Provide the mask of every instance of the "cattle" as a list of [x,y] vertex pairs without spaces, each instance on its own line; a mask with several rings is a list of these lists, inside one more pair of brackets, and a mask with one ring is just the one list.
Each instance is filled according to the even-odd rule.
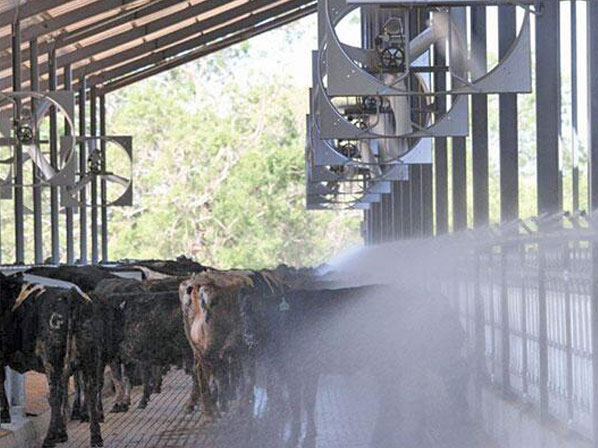
[[[220,272],[203,272],[181,283],[179,292],[185,332],[194,355],[194,369],[200,392],[206,420],[210,421],[219,416],[220,411],[226,411],[230,400],[236,395],[236,388],[240,385],[242,374],[242,364],[246,348],[243,339],[243,327],[237,294],[243,289],[252,287],[251,273],[238,271]],[[218,400],[215,404],[210,387],[210,378],[217,383]]]
[[[100,355],[97,342],[100,330],[94,315],[93,304],[88,296],[75,289],[59,288],[28,284],[20,273],[9,277],[0,274],[0,320],[1,335],[0,372],[7,366],[20,373],[32,370],[44,373],[47,377],[50,390],[49,402],[51,407],[51,416],[49,428],[43,443],[44,448],[52,447],[68,439],[64,414],[65,404],[68,399],[68,381],[73,369],[81,369],[86,393],[89,398],[87,403],[90,416],[90,447],[103,447],[98,408],[96,402],[98,383],[98,373],[97,368]],[[9,414],[3,413],[6,420]]]
[[184,256],[180,256],[175,260],[123,260],[119,261],[117,266],[109,268],[114,272],[135,270],[141,272],[143,280],[155,280],[168,278],[172,277],[187,278],[192,275],[211,269]]
[[[315,410],[318,380],[321,374],[349,375],[364,370],[372,379],[372,388],[378,395],[379,409],[373,446],[419,446],[421,433],[415,429],[422,420],[420,392],[425,388],[426,371],[443,379],[456,413],[466,414],[465,392],[467,380],[465,361],[461,355],[464,334],[457,317],[444,297],[412,288],[376,285],[343,288],[317,276],[314,271],[284,267],[274,272],[265,271],[250,273],[244,285],[222,285],[217,282],[190,280],[181,284],[181,299],[188,333],[194,345],[194,352],[199,359],[214,357],[209,351],[222,350],[223,338],[238,334],[236,319],[229,317],[238,312],[241,319],[243,340],[238,351],[246,350],[249,367],[253,363],[262,364],[269,376],[276,374],[276,380],[267,379],[268,402],[276,409],[270,416],[281,416],[282,397],[276,381],[286,384],[291,412],[291,425],[287,446],[297,446],[301,433],[302,402],[307,418],[305,446],[314,446],[316,437]],[[397,404],[400,400],[413,402],[411,431],[406,430],[397,436]],[[410,392],[406,395],[399,391],[397,384]],[[206,390],[205,377],[202,392]]]
[[[158,386],[163,369],[174,365],[180,367],[191,364],[192,353],[187,341],[182,324],[182,313],[179,305],[178,290],[180,281],[176,278],[158,280],[138,281],[127,279],[110,279],[100,282],[94,292],[118,306],[123,312],[123,339],[119,345],[119,363],[113,363],[111,370],[116,373],[115,378],[118,395],[113,412],[125,412],[130,405],[130,394],[131,380],[135,373],[135,367],[139,366],[142,374],[143,396],[137,407],[142,409],[146,407],[154,390],[153,385]],[[198,393],[194,386],[187,408],[192,410]],[[120,378],[120,362],[124,367],[124,376]]]
[[[98,368],[99,383],[97,400],[101,421],[104,417],[102,404],[103,400],[102,392],[103,388],[105,367],[117,359],[119,346],[124,337],[123,326],[124,321],[122,312],[114,302],[107,299],[101,295],[95,294],[95,289],[101,280],[117,279],[121,278],[98,266],[60,266],[58,267],[35,267],[27,270],[25,274],[66,281],[76,285],[84,292],[93,298],[94,314],[99,329],[98,348],[101,352]],[[76,420],[87,421],[89,417],[86,404],[82,402],[82,378],[78,370],[75,374],[75,395],[72,408],[71,419]]]

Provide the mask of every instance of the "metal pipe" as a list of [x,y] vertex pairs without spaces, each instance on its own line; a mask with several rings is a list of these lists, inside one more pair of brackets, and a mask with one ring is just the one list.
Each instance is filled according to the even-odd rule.
[[[102,262],[108,262],[108,225],[107,202],[107,185],[106,180],[102,178],[100,184],[101,217],[101,244]],[[107,134],[106,129],[106,110],[105,95],[100,95],[100,135],[104,138]],[[101,168],[104,173],[106,170],[106,142],[103,138],[100,142],[101,148],[102,163]]]
[[[42,212],[42,188],[39,186],[40,178],[38,174],[38,169],[33,163],[32,167],[33,197],[33,214],[34,248],[34,260],[37,265],[43,263],[43,235]],[[32,91],[39,91],[38,50],[37,40],[34,39],[29,42],[30,54],[30,71],[31,85],[30,87]],[[36,116],[37,99],[31,98],[31,110],[32,116]]]
[[572,155],[572,210],[575,214],[579,209],[579,170],[577,157],[578,129],[578,76],[577,71],[578,67],[577,40],[577,7],[576,0],[571,0],[570,22],[571,36],[571,109],[572,131],[571,147]]
[[[74,264],[75,259],[74,252],[74,240],[73,229],[74,211],[72,207],[66,207],[65,212],[65,229],[66,245],[67,249],[66,252],[67,264],[71,265]],[[72,87],[72,72],[70,64],[64,67],[64,90],[69,91]],[[73,132],[67,119],[65,119],[64,126],[66,136],[72,136]]]
[[[15,158],[14,167],[15,171],[14,178],[14,205],[15,227],[15,262],[18,264],[23,264],[25,255],[24,242],[24,213],[23,190],[23,148],[21,144],[17,142],[15,146]],[[21,34],[20,23],[17,19],[12,26],[12,83],[13,91],[21,91]],[[16,99],[14,103],[14,116],[16,120],[20,120],[22,104],[20,99]]]
[[[99,260],[98,235],[98,192],[97,177],[93,176],[91,183],[91,254],[92,264],[97,264]],[[90,134],[93,138],[97,136],[97,91],[95,86],[90,87]],[[93,148],[96,149],[97,142],[94,141]]]
[[[60,260],[59,231],[59,196],[58,187],[50,186],[51,226],[52,264],[58,264]],[[58,134],[57,111],[55,106],[50,106],[50,159],[51,165],[54,169],[58,169]],[[54,49],[51,49],[48,56],[49,72],[49,90],[54,92],[57,88],[56,54]]]
[[[80,218],[80,253],[79,262],[82,264],[88,264],[87,227],[87,193],[84,187],[80,193],[79,200],[81,205],[79,210]],[[79,82],[79,135],[83,140],[86,135],[86,79],[84,75]],[[80,179],[83,178],[87,169],[86,144],[82,139],[79,145],[79,163]]]

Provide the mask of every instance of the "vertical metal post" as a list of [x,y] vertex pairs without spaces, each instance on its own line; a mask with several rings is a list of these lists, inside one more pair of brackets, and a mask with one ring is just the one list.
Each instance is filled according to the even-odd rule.
[[[463,137],[454,137],[452,140],[452,192],[453,214],[453,231],[464,230],[467,226],[467,198],[466,155],[466,139]],[[450,55],[451,60],[450,63],[456,68],[456,74],[461,74],[461,69],[465,67],[465,55],[458,51],[453,50]],[[466,20],[465,7],[454,8],[451,13],[455,22],[461,30],[466,30]],[[454,87],[460,84],[459,79],[453,78],[452,82]],[[457,37],[453,40],[457,41]]]
[[411,200],[410,189],[411,181],[405,181],[401,183],[401,216],[402,238],[409,238],[412,236],[411,219]]
[[[587,41],[588,79],[589,115],[588,119],[589,127],[589,151],[588,155],[590,160],[589,169],[589,201],[590,211],[594,213],[598,210],[598,127],[590,124],[598,122],[598,2],[587,2]],[[593,242],[592,247],[592,291],[591,310],[592,352],[593,384],[598,385],[598,243]],[[598,387],[594,386],[593,391],[593,438],[594,446],[598,448]]]
[[[511,93],[499,94],[499,125],[500,147],[500,200],[501,222],[508,222],[518,218],[519,212],[518,138],[517,94]],[[499,59],[505,58],[516,36],[516,6],[499,6]]]
[[[559,211],[560,197],[559,144],[560,112],[560,64],[559,59],[560,37],[560,26],[559,1],[542,2],[541,12],[536,18],[536,112],[537,152],[537,190],[539,215]],[[542,418],[548,417],[548,359],[547,336],[547,310],[545,280],[545,251],[540,243],[539,248],[540,271],[539,294],[539,329],[540,409]]]
[[[52,264],[58,264],[60,260],[59,231],[59,194],[58,187],[50,187],[51,224]],[[57,111],[55,106],[50,106],[50,161],[53,168],[58,169],[58,134]],[[51,47],[48,55],[49,77],[49,90],[54,92],[57,88],[56,57],[55,47]]]
[[[102,178],[100,184],[101,217],[101,227],[102,231],[101,238],[101,258],[104,263],[108,262],[108,224],[107,201],[107,185],[106,180]],[[100,97],[100,135],[105,138],[106,135],[106,111],[105,96],[103,93]],[[103,138],[100,143],[100,147],[102,158],[102,163],[101,168],[104,173],[106,169],[106,142]]]
[[[43,235],[42,212],[42,190],[39,185],[40,181],[37,168],[34,164],[32,168],[33,198],[33,220],[34,242],[34,261],[37,265],[43,263]],[[30,85],[32,91],[39,91],[38,49],[37,39],[34,39],[29,42],[30,54]],[[31,108],[32,116],[35,116],[37,103],[37,99],[31,98]]]
[[421,237],[422,233],[422,188],[421,165],[409,165],[409,182],[411,193],[411,231],[413,237]]
[[[436,234],[443,234],[448,232],[448,172],[447,149],[447,138],[434,138],[434,145],[435,183],[435,218]],[[444,52],[446,48],[446,41],[442,40],[435,43],[433,49],[433,63],[436,68],[444,67],[446,63]],[[433,74],[435,90],[440,91],[446,90],[446,73],[442,71],[437,71]],[[436,114],[435,115],[436,120],[446,113],[446,98],[443,94],[435,97]]]
[[[80,257],[79,262],[86,265],[88,261],[87,228],[87,193],[85,188],[82,188],[79,199],[81,204],[79,212],[80,218]],[[83,138],[86,136],[86,81],[85,76],[81,76],[79,83],[79,136]],[[82,140],[79,146],[79,164],[80,178],[83,177],[87,169],[86,143]]]
[[[73,226],[74,212],[72,207],[67,207],[65,211],[66,242],[67,252],[66,259],[67,257],[67,264],[71,265],[74,264],[74,247]],[[72,87],[72,73],[70,64],[64,67],[64,90],[69,91]],[[73,131],[70,126],[67,119],[65,119],[64,127],[66,136],[69,136],[73,135]]]
[[393,210],[394,232],[394,239],[397,240],[403,238],[403,221],[401,213],[402,213],[402,193],[401,189],[404,182],[399,181],[395,181],[392,185],[393,189]]
[[[488,106],[487,95],[475,93],[472,97],[472,157],[473,179],[473,221],[474,227],[486,226],[489,221],[489,173],[488,150]],[[471,11],[472,51],[472,59],[481,64],[486,70],[487,59],[486,12],[486,7],[473,7]]]
[[425,237],[433,235],[434,222],[433,221],[433,170],[431,164],[426,164],[421,166],[422,190],[422,233]]
[[579,173],[577,149],[578,143],[578,76],[577,69],[578,71],[577,36],[577,7],[576,0],[571,0],[570,22],[571,36],[571,106],[572,134],[571,138],[572,152],[572,210],[575,212],[579,210]]
[[[97,264],[99,260],[98,233],[98,191],[97,178],[93,177],[91,184],[91,243],[92,241],[91,252],[92,264]],[[95,86],[90,87],[90,135],[93,137],[97,136],[97,91]],[[92,148],[95,150],[97,146],[97,141],[94,141]]]
[[560,75],[559,50],[560,46],[559,2],[543,2],[541,13],[536,18],[536,102],[537,162],[537,181],[538,211],[540,215],[547,213],[555,213],[559,208],[559,146],[560,110]]
[[[23,149],[21,143],[15,144],[15,160],[14,165],[15,171],[14,180],[15,184],[14,191],[15,240],[15,262],[18,264],[23,264],[25,260],[24,237],[24,213],[23,190]],[[21,36],[20,23],[17,19],[12,26],[12,75],[13,91],[21,91]],[[14,115],[18,121],[21,116],[21,99],[16,99],[14,105]]]

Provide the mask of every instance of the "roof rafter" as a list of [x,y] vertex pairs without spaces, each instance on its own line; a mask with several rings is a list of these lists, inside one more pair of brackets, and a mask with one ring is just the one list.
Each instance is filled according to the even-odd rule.
[[3,27],[12,24],[16,19],[21,20],[44,12],[70,2],[71,0],[47,0],[41,1],[30,1],[6,11],[0,13],[0,27]]
[[128,76],[120,78],[102,86],[102,88],[98,91],[102,94],[106,94],[174,68],[187,63],[245,40],[307,16],[317,11],[317,4],[312,4],[300,9],[295,10],[290,13],[280,16],[273,20],[250,29],[228,37],[219,41],[204,45],[196,50],[169,60],[164,61],[146,69],[133,73]]
[[[21,31],[21,40],[25,42],[56,31],[80,21],[111,10],[121,8],[131,3],[137,2],[140,0],[99,0],[56,17],[47,19],[40,23],[33,24]],[[0,37],[0,50],[10,48],[11,44],[11,36]],[[23,54],[23,58],[28,58],[28,50],[27,54]],[[7,68],[2,66],[1,68]]]

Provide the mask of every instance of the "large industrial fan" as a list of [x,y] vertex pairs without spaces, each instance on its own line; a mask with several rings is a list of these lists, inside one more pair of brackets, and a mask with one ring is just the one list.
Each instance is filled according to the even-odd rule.
[[79,173],[79,179],[72,184],[65,187],[61,196],[62,205],[68,207],[94,205],[90,202],[91,194],[86,194],[86,201],[81,201],[81,192],[101,182],[105,184],[106,194],[106,206],[128,206],[132,205],[133,188],[132,173],[133,160],[132,137],[128,136],[99,136],[97,137],[69,137],[74,141],[85,144],[87,158],[86,169]]
[[[74,104],[74,92],[67,91],[45,92],[21,92],[0,93],[0,162],[0,199],[10,199],[12,195],[12,187],[16,186],[13,167],[17,162],[17,148],[22,148],[22,158],[21,163],[31,162],[37,169],[38,186],[54,186],[59,187],[72,184],[75,178],[76,162],[74,143],[62,140],[53,158],[50,149],[49,124],[51,107],[55,108],[58,122],[65,122],[73,130]],[[20,187],[33,186],[32,182],[22,182]]]
[[[318,4],[318,51],[313,54],[313,86],[310,92],[310,112],[307,122],[307,176],[308,207],[325,208],[321,203],[338,204],[340,195],[354,191],[354,184],[362,185],[362,198],[348,204],[353,208],[377,198],[370,188],[377,192],[388,182],[407,179],[406,166],[413,163],[432,163],[431,137],[467,137],[469,130],[468,94],[524,93],[532,91],[530,16],[532,1],[491,0],[487,1],[471,0],[320,0]],[[518,5],[522,12],[517,36],[503,58],[490,68],[470,57],[470,49],[476,45],[475,37],[467,32],[466,6],[489,6],[499,4]],[[343,22],[358,12],[375,17],[361,45],[344,41],[339,37]],[[427,19],[425,25],[413,30],[412,14],[426,7]],[[432,66],[431,55],[440,52],[446,66]],[[435,80],[437,73],[443,73],[444,82],[436,84]]]

